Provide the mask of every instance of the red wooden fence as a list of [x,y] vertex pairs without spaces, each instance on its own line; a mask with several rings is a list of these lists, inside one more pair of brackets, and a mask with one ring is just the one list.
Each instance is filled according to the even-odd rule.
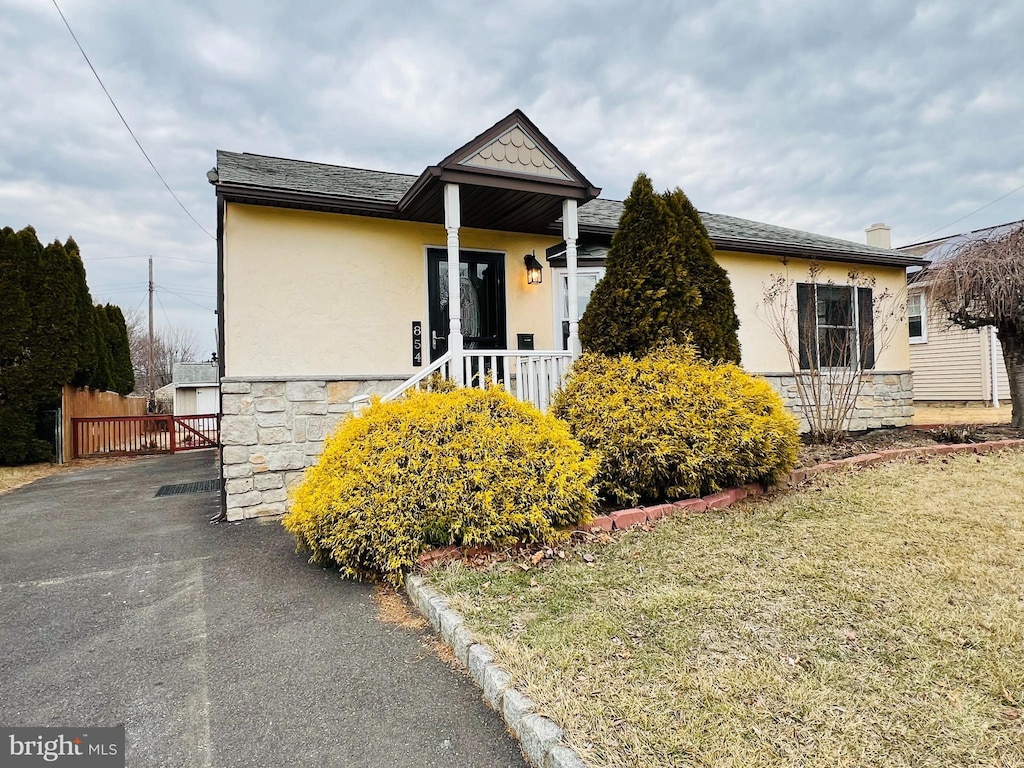
[[162,415],[72,418],[72,434],[73,454],[75,458],[85,458],[166,453],[217,447],[219,443],[219,429],[220,417],[216,414],[181,416]]

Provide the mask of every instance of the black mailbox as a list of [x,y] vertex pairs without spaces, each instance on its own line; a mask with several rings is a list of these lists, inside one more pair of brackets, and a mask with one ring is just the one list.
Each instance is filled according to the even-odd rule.
[[517,333],[517,348],[521,350],[535,350],[534,334],[532,333]]

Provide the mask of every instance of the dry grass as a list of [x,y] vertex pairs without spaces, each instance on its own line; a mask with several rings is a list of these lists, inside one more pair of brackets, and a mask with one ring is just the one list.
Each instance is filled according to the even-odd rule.
[[462,665],[455,656],[453,649],[435,635],[427,633],[429,625],[421,615],[413,610],[405,598],[390,585],[378,585],[374,590],[373,599],[378,611],[378,618],[381,622],[419,633],[421,645],[425,653],[414,660],[414,664],[431,654],[456,671],[464,672]]
[[47,463],[43,463],[12,467],[0,466],[0,494],[14,489],[56,473],[62,471],[63,467],[59,465]]
[[915,414],[912,422],[917,425],[976,424],[1007,425],[1011,423],[1012,406],[1008,403],[996,408],[981,406],[935,406],[915,404]]
[[392,586],[379,585],[374,589],[373,600],[377,607],[379,620],[385,623],[415,630],[424,630],[427,626],[426,620],[420,615],[412,610],[402,595],[398,594]]
[[578,556],[549,569],[525,572],[509,563],[483,573],[455,565],[435,572],[434,580],[509,669],[519,687],[565,727],[569,740],[592,766],[1024,766],[1024,453],[1011,452],[885,466],[824,480],[809,489],[713,514],[665,520],[651,532],[632,532],[590,549],[593,565]]

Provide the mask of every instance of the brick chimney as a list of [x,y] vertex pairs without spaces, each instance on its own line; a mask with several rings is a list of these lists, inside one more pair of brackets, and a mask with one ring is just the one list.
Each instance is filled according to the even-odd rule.
[[891,249],[891,228],[883,223],[875,223],[866,229],[866,245],[887,249]]

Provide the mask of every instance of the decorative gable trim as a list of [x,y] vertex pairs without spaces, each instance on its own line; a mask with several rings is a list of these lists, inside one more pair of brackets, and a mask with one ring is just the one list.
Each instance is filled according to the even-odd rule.
[[462,172],[490,174],[499,177],[531,177],[539,181],[574,187],[583,192],[581,199],[592,199],[600,193],[590,182],[533,123],[521,110],[517,109],[482,133],[453,152],[434,167],[440,176]]
[[479,149],[475,148],[456,165],[485,168],[515,173],[553,178],[568,182],[577,181],[562,169],[558,163],[520,123],[516,122],[513,126],[488,144]]

